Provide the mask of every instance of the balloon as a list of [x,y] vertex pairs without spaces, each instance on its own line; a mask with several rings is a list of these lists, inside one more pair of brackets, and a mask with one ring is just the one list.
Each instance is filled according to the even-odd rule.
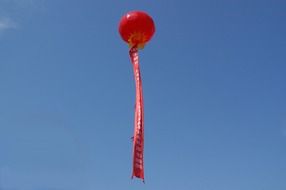
[[139,60],[138,49],[142,49],[146,43],[150,41],[155,32],[155,27],[153,19],[146,13],[141,11],[131,11],[122,17],[119,24],[119,32],[122,38],[125,42],[129,44],[130,50],[129,52],[131,61],[133,68],[135,82],[136,92],[135,114],[134,123],[133,150],[133,162],[132,179],[135,175],[135,177],[143,179],[144,183],[144,164],[143,160],[144,144],[144,113],[143,96],[141,76],[139,64]]
[[119,32],[123,40],[128,43],[130,47],[136,46],[139,48],[143,48],[146,43],[151,39],[155,32],[155,27],[153,19],[146,13],[141,11],[133,11],[129,12],[121,18],[119,25]]

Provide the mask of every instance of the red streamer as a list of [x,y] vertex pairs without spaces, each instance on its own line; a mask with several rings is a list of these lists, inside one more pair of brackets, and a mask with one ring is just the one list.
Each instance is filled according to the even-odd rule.
[[135,175],[135,177],[143,179],[143,183],[144,181],[144,164],[143,160],[144,144],[144,117],[143,100],[142,83],[139,64],[139,60],[138,51],[137,47],[132,47],[129,52],[131,60],[133,66],[135,82],[136,90],[136,95],[135,114],[134,127],[133,148],[133,164],[132,179]]

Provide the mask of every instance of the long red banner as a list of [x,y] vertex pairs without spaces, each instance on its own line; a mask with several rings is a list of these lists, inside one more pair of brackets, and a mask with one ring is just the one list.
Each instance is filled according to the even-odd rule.
[[133,66],[135,82],[136,92],[135,116],[134,125],[133,149],[133,164],[132,179],[135,175],[135,177],[140,178],[144,180],[144,164],[143,160],[144,144],[144,117],[143,100],[142,83],[140,71],[139,62],[138,50],[136,47],[132,47],[129,52],[131,60]]

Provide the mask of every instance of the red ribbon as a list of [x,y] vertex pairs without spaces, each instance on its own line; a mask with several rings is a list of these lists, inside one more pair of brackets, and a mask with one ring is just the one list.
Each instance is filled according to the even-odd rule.
[[135,177],[143,179],[143,183],[144,181],[144,164],[143,160],[144,142],[144,117],[143,100],[142,83],[139,64],[139,60],[138,51],[137,47],[132,47],[129,52],[131,60],[133,66],[135,82],[136,92],[135,116],[134,125],[133,149],[133,164],[132,179],[135,175]]

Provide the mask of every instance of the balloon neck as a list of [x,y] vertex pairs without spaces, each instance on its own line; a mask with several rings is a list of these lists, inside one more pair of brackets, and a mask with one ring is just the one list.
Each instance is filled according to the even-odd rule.
[[138,44],[134,44],[130,43],[128,44],[129,48],[135,48],[139,50],[144,49],[145,43]]
[[135,32],[131,34],[128,40],[129,47],[133,47],[135,46],[139,49],[143,49],[145,45],[146,40],[146,36],[142,33],[138,32]]

